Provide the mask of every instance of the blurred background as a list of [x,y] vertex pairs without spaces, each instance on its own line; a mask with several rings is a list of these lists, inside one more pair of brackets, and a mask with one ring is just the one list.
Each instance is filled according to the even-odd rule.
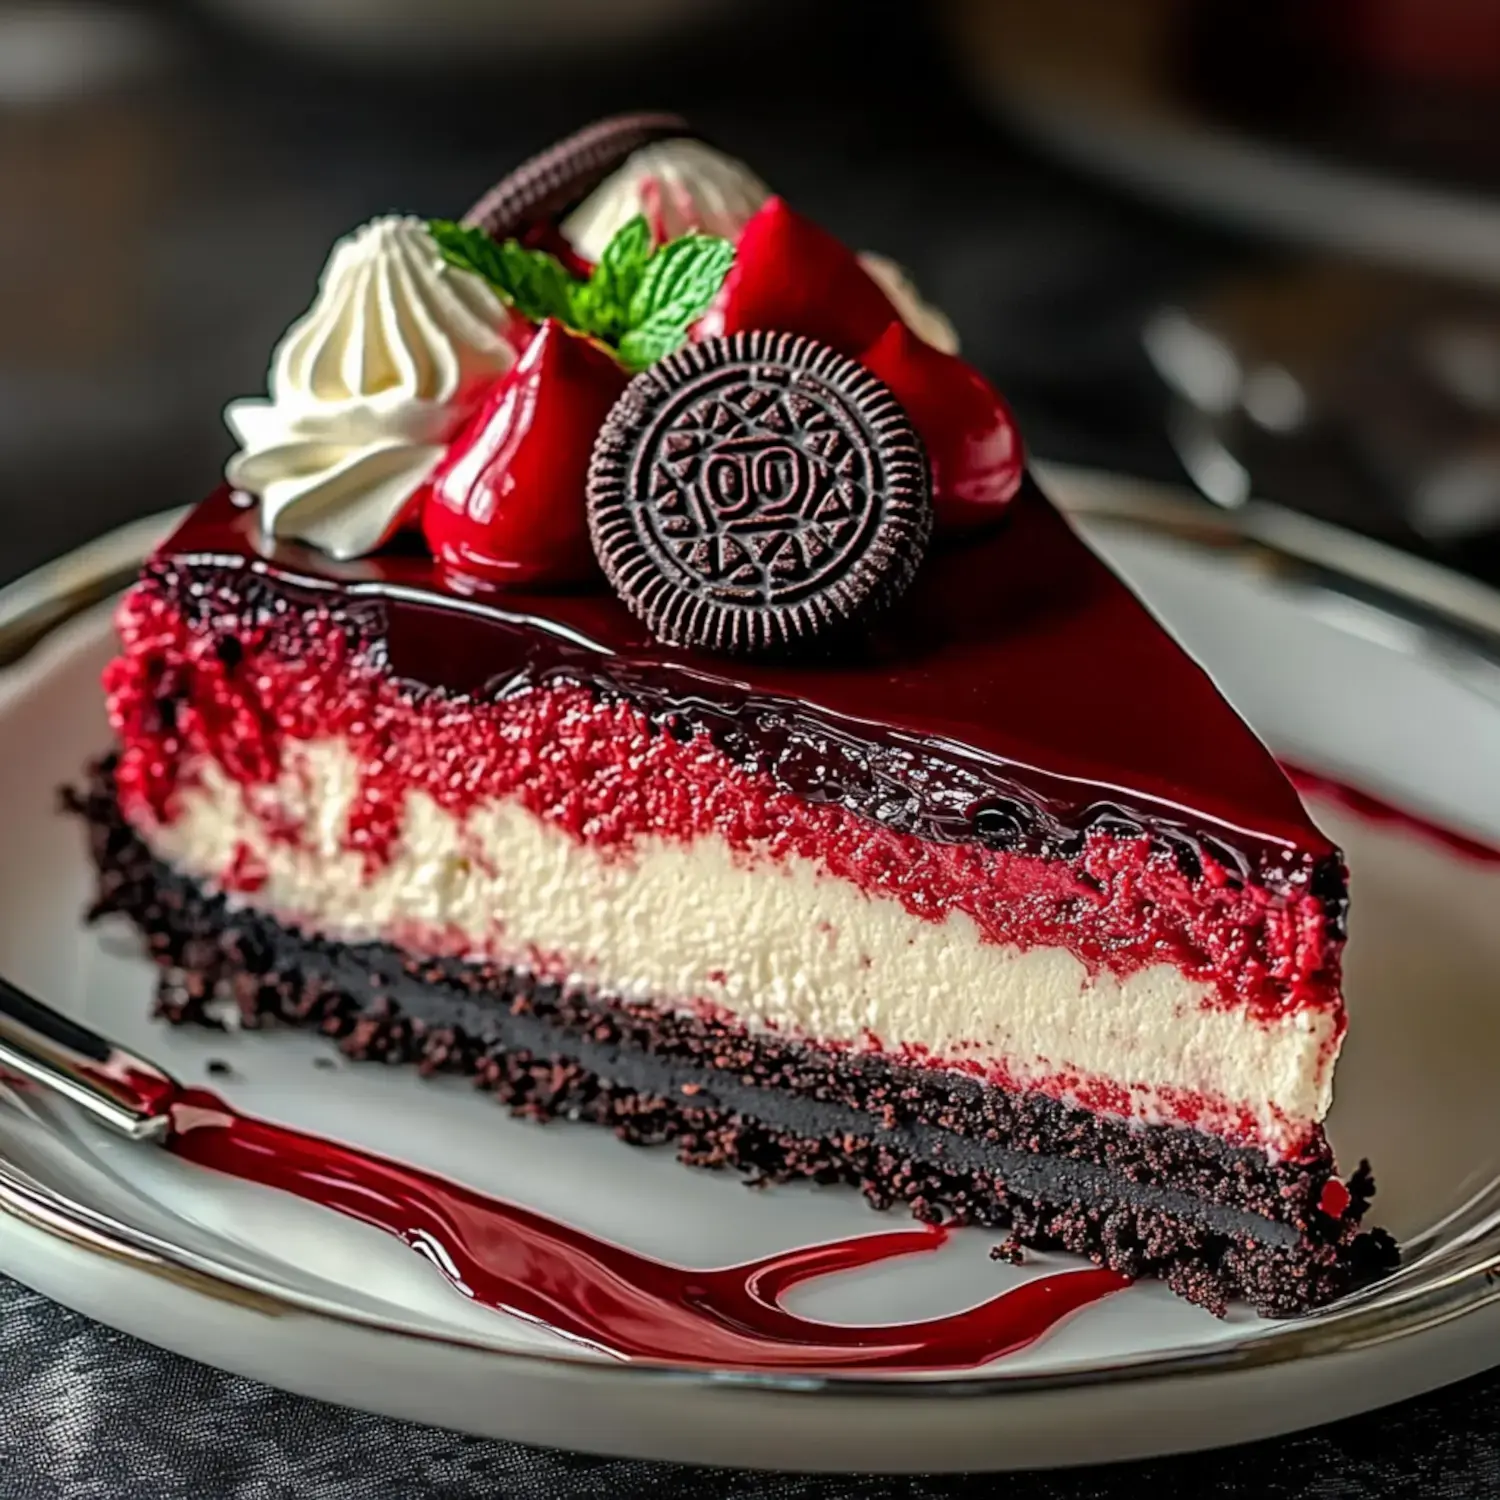
[[231,445],[218,414],[228,398],[260,390],[272,342],[307,302],[332,239],[378,211],[456,214],[520,158],[596,115],[627,107],[678,109],[849,242],[897,257],[961,328],[966,353],[1009,394],[1035,455],[1187,484],[1211,507],[1264,499],[1319,515],[1500,583],[1500,4],[1485,0],[557,0],[0,0],[0,577],[8,578],[116,523],[206,493]]

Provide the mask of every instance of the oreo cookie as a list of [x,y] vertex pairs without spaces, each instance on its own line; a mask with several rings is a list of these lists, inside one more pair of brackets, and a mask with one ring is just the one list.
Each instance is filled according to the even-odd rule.
[[636,113],[610,117],[591,124],[527,160],[483,195],[465,215],[462,223],[482,229],[496,239],[518,237],[526,228],[559,215],[581,200],[638,149],[657,140],[695,135],[685,118],[669,113]]
[[611,411],[592,449],[587,498],[591,539],[605,575],[628,606],[662,641],[737,654],[796,653],[865,622],[905,590],[924,555],[933,524],[928,463],[907,414],[882,380],[816,339],[774,330],[753,330],[687,345],[634,378]]

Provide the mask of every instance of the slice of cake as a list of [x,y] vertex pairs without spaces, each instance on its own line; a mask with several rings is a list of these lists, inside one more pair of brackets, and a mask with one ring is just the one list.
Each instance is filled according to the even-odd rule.
[[118,747],[81,798],[100,871],[100,907],[132,917],[164,970],[159,1007],[173,1021],[292,1022],[338,1037],[348,1054],[470,1074],[522,1113],[595,1120],[634,1142],[673,1141],[685,1162],[859,1185],[874,1204],[1008,1228],[1023,1244],[1065,1247],[1219,1309],[1232,1297],[1284,1314],[1330,1299],[1385,1248],[1359,1232],[1368,1175],[1340,1182],[1323,1129],[1345,1019],[1338,979],[1346,900],[1343,866],[1272,759],[1194,665],[1026,480],[1010,413],[897,271],[854,255],[677,125],[646,117],[592,128],[486,197],[505,223],[375,222],[339,246],[313,306],[277,350],[268,400],[234,406],[231,478],[157,551],[119,611],[123,650],[106,679]]

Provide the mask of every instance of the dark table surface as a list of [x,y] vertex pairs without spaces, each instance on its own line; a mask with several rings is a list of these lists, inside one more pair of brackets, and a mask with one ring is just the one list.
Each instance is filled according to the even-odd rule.
[[[682,109],[849,240],[896,255],[961,326],[967,352],[1010,394],[1035,454],[1163,478],[1177,473],[1138,332],[1151,307],[1262,253],[1208,231],[1159,217],[1030,159],[973,112],[917,5],[762,4],[750,29],[556,66],[394,74],[313,61],[204,24],[188,7],[153,6],[149,42],[114,85],[70,83],[8,99],[0,68],[0,577],[11,577],[121,521],[196,498],[211,483],[230,445],[217,414],[226,398],[260,389],[271,342],[306,302],[332,239],[381,210],[454,213],[519,157],[594,115],[640,104]],[[987,1492],[989,1480],[755,1476],[622,1462],[469,1439],[312,1403],[185,1361],[98,1326],[0,1278],[0,1496],[164,1500],[525,1495],[928,1496]],[[1328,1429],[1232,1452],[1004,1481],[1015,1497],[1212,1496],[1479,1496],[1500,1493],[1500,1381],[1488,1378]]]

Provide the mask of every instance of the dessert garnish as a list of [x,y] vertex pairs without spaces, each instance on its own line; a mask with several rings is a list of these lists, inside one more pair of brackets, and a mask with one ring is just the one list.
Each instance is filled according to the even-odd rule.
[[967,532],[995,521],[1019,490],[1024,474],[1024,454],[1017,426],[1003,398],[976,368],[953,355],[939,351],[900,320],[893,320],[879,340],[859,357],[864,366],[883,379],[906,410],[924,444],[930,466],[936,529],[940,535]]
[[747,165],[686,134],[641,147],[605,180],[562,222],[561,235],[584,259],[596,262],[615,233],[636,214],[644,215],[659,243],[697,230],[733,240],[770,196],[770,189]]
[[489,396],[435,473],[422,510],[422,530],[436,558],[454,575],[500,584],[561,584],[586,578],[595,571],[583,500],[590,450],[599,428],[628,380],[618,361],[602,348],[550,319],[545,320],[516,365],[492,387]]
[[[710,569],[697,579],[694,609],[664,607],[676,583],[649,581],[637,565],[627,601],[672,639],[736,652],[793,648],[867,618],[905,587],[932,529],[928,490],[934,489],[942,531],[968,531],[1000,511],[1020,480],[1020,451],[1007,410],[984,379],[949,352],[957,339],[894,263],[859,255],[773,194],[747,166],[705,144],[674,114],[634,114],[605,119],[533,158],[484,196],[463,220],[379,219],[339,244],[314,305],[278,346],[268,400],[236,401],[227,416],[242,446],[226,470],[232,484],[259,495],[263,535],[306,542],[340,560],[366,556],[418,524],[434,556],[459,587],[574,586],[597,576],[584,491],[590,455],[603,420],[629,376],[649,370],[687,345],[754,331],[802,337],[764,345],[810,362],[818,349],[865,362],[862,402],[879,386],[885,409],[902,405],[935,458],[935,482],[885,474],[865,428],[844,462],[858,466],[872,531],[853,544],[831,508],[854,502],[839,492],[783,493],[778,485],[820,485],[833,469],[790,425],[779,450],[746,459],[753,433],[739,431],[708,471],[720,483],[732,452],[744,462],[733,525],[762,551],[741,565],[738,540],[718,536]],[[889,525],[906,515],[900,558],[876,545],[890,501]],[[759,568],[765,611],[751,614],[744,580]],[[788,507],[817,501],[819,514],[787,531]],[[778,405],[782,416],[840,387]],[[767,366],[765,378],[794,379],[791,367]],[[626,440],[621,415],[609,444]],[[643,590],[663,607],[641,605]]]
[[[590,573],[580,471],[610,373],[563,338],[585,339],[629,373],[640,372],[692,339],[760,327],[804,334],[857,357],[899,318],[939,350],[957,345],[950,327],[890,261],[859,256],[774,196],[748,167],[703,142],[679,116],[628,114],[599,122],[533,158],[487,193],[461,223],[390,216],[370,222],[335,246],[311,309],[294,323],[275,350],[267,397],[235,401],[225,416],[240,445],[225,471],[231,485],[257,496],[263,537],[304,542],[341,561],[369,555],[418,522],[445,568],[489,585],[575,583]],[[504,380],[541,325],[560,325],[523,376]],[[568,448],[544,464],[536,456],[556,444]]]
[[398,530],[414,495],[444,455],[447,442],[474,409],[490,383],[516,361],[511,314],[482,277],[445,264],[421,220],[388,216],[374,220],[339,242],[326,265],[313,306],[291,326],[273,354],[268,398],[237,400],[226,409],[226,421],[241,445],[225,470],[230,483],[260,496],[262,529],[268,537],[300,539],[339,559],[362,555],[378,548]]
[[882,381],[829,346],[802,335],[759,329],[691,344],[635,378],[608,417],[595,446],[588,479],[589,524],[600,565],[626,604],[664,641],[740,654],[794,651],[863,619],[901,593],[916,571],[931,529],[927,466],[908,418]]
[[680,346],[721,288],[735,256],[735,246],[722,238],[693,232],[657,246],[644,216],[638,215],[618,229],[587,279],[574,275],[557,256],[512,239],[497,243],[481,230],[439,219],[427,226],[447,261],[462,270],[482,277],[520,314],[536,322],[549,317],[608,346],[627,369],[638,372]]
[[[637,214],[645,215],[657,241],[665,241],[696,230],[737,241],[746,224],[771,198],[771,190],[749,166],[695,136],[683,134],[662,139],[637,150],[554,229],[548,229],[529,239],[566,257],[571,254],[594,263],[618,228]],[[958,353],[959,339],[951,320],[924,299],[906,272],[893,259],[868,251],[860,251],[857,261],[886,295],[896,312],[918,335],[946,353]]]
[[496,239],[522,236],[526,230],[556,217],[574,205],[639,150],[661,139],[692,136],[691,126],[682,117],[661,111],[617,115],[595,122],[527,160],[482,196],[463,218],[465,225],[476,227]]
[[698,336],[707,337],[756,329],[778,329],[808,335],[854,357],[874,342],[898,312],[853,251],[822,227],[798,213],[777,196],[772,198],[746,223],[737,243],[734,264],[716,300],[698,325]]

